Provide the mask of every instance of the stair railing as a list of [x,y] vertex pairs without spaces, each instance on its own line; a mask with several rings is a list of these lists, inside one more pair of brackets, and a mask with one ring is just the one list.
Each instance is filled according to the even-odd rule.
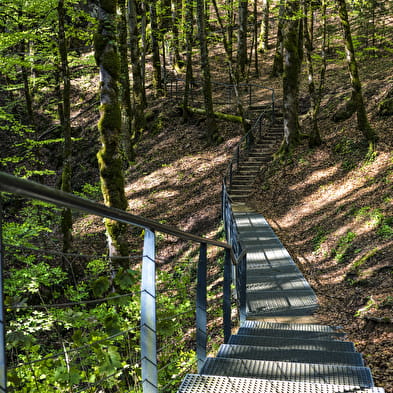
[[[207,332],[207,246],[215,246],[225,251],[223,279],[223,320],[224,342],[227,342],[231,333],[231,260],[239,264],[230,244],[205,238],[182,231],[177,228],[119,210],[27,180],[21,179],[0,171],[0,191],[33,199],[87,213],[144,229],[144,240],[142,264],[141,294],[140,329],[142,381],[143,393],[158,393],[157,336],[156,305],[156,254],[155,249],[157,233],[167,234],[199,245],[198,277],[196,299],[196,349],[198,361],[198,371],[200,371],[206,358]],[[4,302],[1,298],[0,305],[0,391],[7,392],[7,377]],[[1,274],[4,267],[4,245],[0,235],[0,272]],[[4,287],[3,276],[0,275],[0,288],[2,297]],[[0,202],[0,234],[2,226],[2,207]],[[241,255],[240,248],[235,254]]]
[[246,318],[246,288],[247,278],[246,271],[247,273],[246,264],[246,248],[243,247],[241,243],[235,219],[232,208],[232,203],[227,190],[225,182],[223,180],[222,187],[222,214],[225,232],[227,241],[232,247],[235,258],[232,268],[232,280],[236,290],[236,296],[239,314],[239,318],[242,323]]

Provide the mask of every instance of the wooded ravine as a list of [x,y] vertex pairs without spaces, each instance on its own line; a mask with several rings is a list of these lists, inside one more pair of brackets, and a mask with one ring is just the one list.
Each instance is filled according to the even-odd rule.
[[[353,0],[172,0],[152,1],[4,0],[0,6],[0,170],[91,199],[202,236],[224,241],[221,217],[221,188],[223,175],[239,141],[262,111],[271,116],[270,89],[274,89],[275,113],[282,120],[284,135],[270,161],[262,166],[246,203],[265,217],[313,287],[321,304],[315,317],[323,324],[342,326],[371,369],[376,385],[393,393],[393,139],[393,1]],[[2,193],[4,253],[4,292],[9,392],[140,392],[139,334],[130,329],[138,324],[140,266],[143,238],[141,230]],[[158,238],[157,259],[160,270],[158,285],[164,294],[160,300],[163,335],[179,346],[175,354],[165,345],[161,360],[171,365],[160,373],[162,392],[176,391],[183,373],[194,366],[194,338],[179,324],[192,319],[196,247],[166,235]],[[209,314],[209,350],[213,352],[221,340],[220,289],[223,254],[213,249],[209,254]],[[240,84],[254,84],[256,99],[263,101],[252,115],[249,109],[247,92]],[[122,332],[128,340],[101,345],[100,340]],[[226,85],[231,86],[231,101],[222,103]],[[110,300],[90,307],[83,303],[100,298]],[[52,307],[47,305],[82,302],[76,307]],[[84,348],[78,355],[71,348]]]

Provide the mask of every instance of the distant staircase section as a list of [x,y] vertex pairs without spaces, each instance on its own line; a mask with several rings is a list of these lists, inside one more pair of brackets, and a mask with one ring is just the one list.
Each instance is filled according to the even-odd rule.
[[265,165],[272,160],[272,154],[277,150],[278,144],[282,141],[284,132],[283,133],[282,117],[276,117],[274,123],[268,127],[263,136],[252,145],[246,155],[240,159],[236,172],[232,174],[231,183],[229,189],[229,196],[233,202],[242,202],[251,195],[254,190],[253,186],[257,176],[260,171],[262,166]]

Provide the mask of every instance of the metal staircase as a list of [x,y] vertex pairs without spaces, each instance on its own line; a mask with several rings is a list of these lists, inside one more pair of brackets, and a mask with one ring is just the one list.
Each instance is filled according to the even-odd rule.
[[282,134],[282,127],[273,126],[266,135],[267,139],[256,143],[242,161],[238,161],[236,174],[230,166],[230,184],[228,192],[224,179],[223,192],[223,215],[228,239],[240,259],[245,254],[245,276],[243,280],[236,278],[237,290],[239,298],[241,322],[236,334],[232,334],[227,342],[221,345],[215,357],[207,357],[198,374],[187,374],[177,393],[257,392],[263,393],[382,393],[385,389],[375,387],[370,369],[366,367],[361,354],[357,352],[353,343],[345,340],[345,334],[339,327],[320,325],[313,315],[318,306],[317,297],[288,252],[277,237],[263,216],[254,212],[243,202],[252,191],[254,180],[262,165],[270,160],[273,146]]

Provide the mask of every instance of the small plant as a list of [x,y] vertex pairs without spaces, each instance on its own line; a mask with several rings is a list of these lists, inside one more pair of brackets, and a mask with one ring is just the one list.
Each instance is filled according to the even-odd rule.
[[316,231],[316,234],[312,240],[313,246],[313,250],[316,254],[321,249],[321,245],[325,242],[327,237],[327,233],[325,229],[320,227],[317,227],[313,229]]
[[340,263],[345,261],[346,256],[347,257],[348,253],[353,241],[356,237],[356,233],[349,231],[339,239],[338,243],[335,249],[333,249],[332,254],[332,255],[336,261]]

